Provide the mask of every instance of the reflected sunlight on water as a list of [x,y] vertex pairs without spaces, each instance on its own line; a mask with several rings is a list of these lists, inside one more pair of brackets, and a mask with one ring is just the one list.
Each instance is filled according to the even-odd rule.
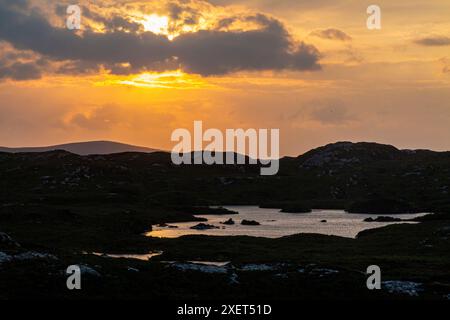
[[[407,219],[424,215],[427,213],[411,214],[399,214],[395,215],[383,214],[351,214],[341,210],[314,210],[310,213],[301,213],[297,214],[289,213],[283,213],[276,209],[264,209],[253,206],[228,206],[227,209],[238,211],[239,215],[210,215],[196,216],[208,219],[206,223],[219,227],[218,229],[200,230],[189,229],[200,222],[175,223],[170,225],[178,228],[170,228],[153,226],[153,230],[145,235],[153,237],[174,238],[186,235],[200,235],[233,236],[244,235],[258,237],[276,238],[289,235],[301,233],[314,233],[339,236],[353,238],[361,231],[393,224],[392,222],[364,222],[363,220],[369,217],[375,218],[379,216],[390,216]],[[243,219],[257,221],[262,225],[256,226],[246,226],[240,224]],[[236,223],[233,225],[224,225],[220,223],[232,218]],[[415,223],[413,222],[393,222],[396,223]]]

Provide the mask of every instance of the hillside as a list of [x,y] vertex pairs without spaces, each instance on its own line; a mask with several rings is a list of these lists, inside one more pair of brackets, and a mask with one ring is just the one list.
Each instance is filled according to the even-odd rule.
[[0,154],[0,178],[4,192],[0,199],[4,202],[44,199],[55,201],[73,201],[79,203],[86,197],[95,202],[107,198],[132,202],[172,205],[217,204],[259,204],[269,201],[291,202],[308,201],[311,207],[346,208],[350,202],[363,199],[393,198],[407,202],[417,209],[430,210],[437,206],[447,205],[450,182],[450,152],[403,151],[391,146],[362,143],[358,144],[338,143],[313,150],[297,158],[281,158],[279,174],[275,176],[259,176],[259,165],[186,165],[176,166],[172,164],[169,153],[162,152],[146,153],[128,153],[82,156],[62,151],[36,153]]
[[[441,299],[449,294],[449,214],[450,154],[427,151],[402,151],[390,146],[345,143],[324,146],[297,158],[282,158],[277,176],[260,176],[258,165],[190,165],[174,166],[167,152],[141,153],[131,152],[103,155],[82,156],[62,150],[37,153],[0,153],[0,296],[7,298],[28,296],[74,298],[73,293],[65,289],[65,268],[75,263],[87,266],[100,275],[93,278],[85,277],[78,297],[95,298],[223,298],[269,298],[275,295],[281,299],[304,298],[332,298],[338,295],[353,299],[377,299],[389,297],[404,297],[381,290],[367,291],[365,274],[368,264],[380,265],[384,280],[415,281],[422,284],[424,298]],[[380,198],[395,199],[386,210],[398,205],[441,213],[424,217],[419,224],[400,224],[361,232],[356,239],[314,234],[299,234],[276,239],[253,237],[186,236],[170,239],[144,236],[156,225],[185,221],[206,221],[193,215],[210,209],[197,205],[228,204],[260,204],[270,201],[290,205],[297,212],[304,208],[345,208],[356,201],[357,209],[378,206]],[[229,261],[240,282],[231,282],[227,272],[215,274],[175,268],[190,266],[185,261]],[[147,261],[125,258],[114,259],[89,252],[115,254],[136,254],[163,253]],[[246,271],[239,268],[246,264],[265,267],[284,266],[279,270]],[[166,261],[175,261],[174,267],[168,267]]]
[[58,150],[62,150],[76,154],[80,155],[105,154],[110,154],[126,152],[142,152],[146,153],[155,152],[156,150],[154,149],[126,144],[116,142],[106,141],[91,141],[87,142],[71,143],[51,146],[39,147],[18,147],[16,148],[0,147],[0,152],[18,153],[39,152],[45,152]]

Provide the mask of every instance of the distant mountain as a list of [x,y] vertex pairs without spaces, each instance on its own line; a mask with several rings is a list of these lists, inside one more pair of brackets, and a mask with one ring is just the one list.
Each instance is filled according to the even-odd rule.
[[154,152],[159,150],[144,147],[136,146],[132,145],[109,141],[91,141],[87,142],[71,143],[51,146],[39,147],[22,147],[14,148],[0,147],[0,152],[16,153],[35,152],[44,152],[58,150],[62,150],[76,154],[81,155],[99,155],[119,153],[128,152],[138,152],[149,153]]

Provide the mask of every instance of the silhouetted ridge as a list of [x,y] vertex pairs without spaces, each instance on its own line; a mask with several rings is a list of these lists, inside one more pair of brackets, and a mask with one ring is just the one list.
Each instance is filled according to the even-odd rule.
[[18,153],[35,152],[45,152],[49,151],[62,150],[76,154],[81,155],[91,155],[95,154],[99,155],[104,154],[110,154],[128,152],[139,152],[150,153],[158,150],[145,147],[137,146],[115,142],[109,141],[91,141],[85,142],[71,143],[51,146],[39,147],[22,147],[14,148],[0,147],[0,152]]

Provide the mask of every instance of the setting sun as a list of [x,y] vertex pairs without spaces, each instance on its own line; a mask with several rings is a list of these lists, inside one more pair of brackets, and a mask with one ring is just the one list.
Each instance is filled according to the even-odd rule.
[[145,16],[142,22],[145,31],[153,32],[153,33],[157,34],[161,34],[168,35],[168,37],[170,37],[169,32],[169,18],[166,16],[161,16],[154,14],[146,16]]

